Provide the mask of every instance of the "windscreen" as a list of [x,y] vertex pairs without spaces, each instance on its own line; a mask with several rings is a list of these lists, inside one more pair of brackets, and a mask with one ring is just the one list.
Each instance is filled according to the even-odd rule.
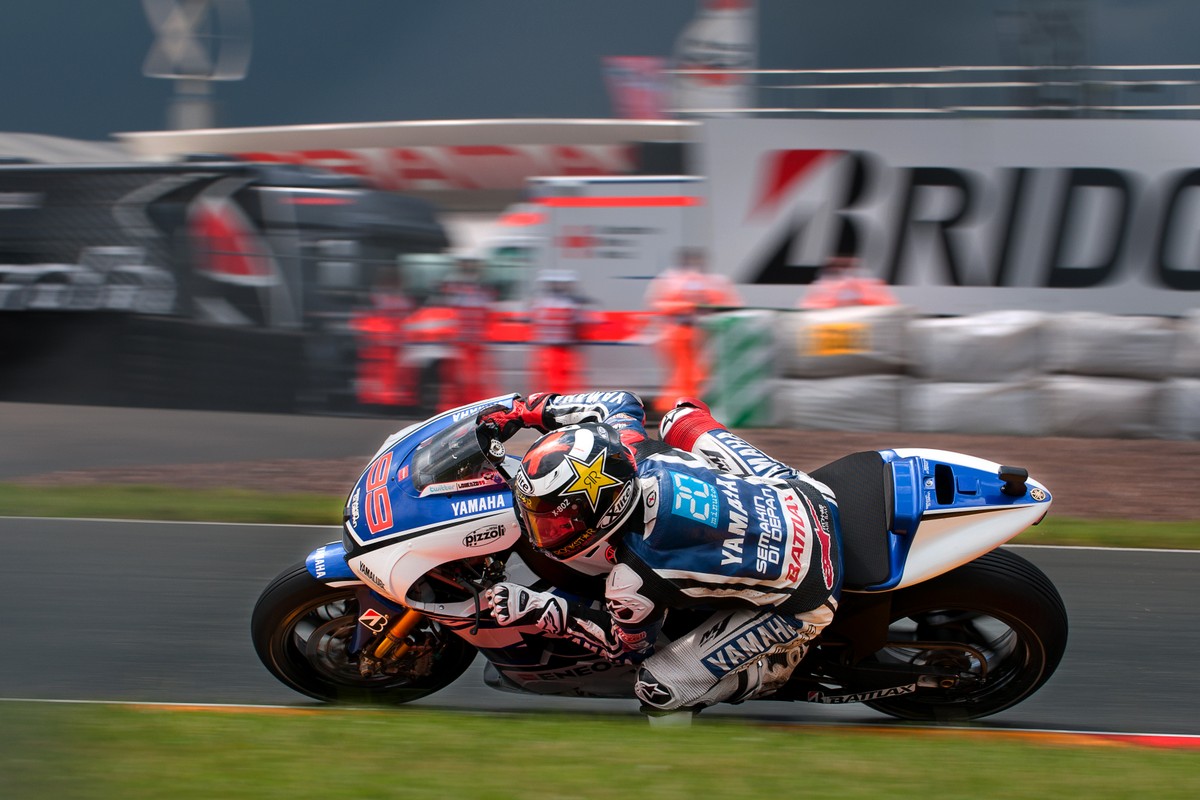
[[469,417],[437,434],[418,448],[412,459],[413,486],[419,492],[434,484],[445,484],[487,477],[502,481],[480,448],[474,417]]

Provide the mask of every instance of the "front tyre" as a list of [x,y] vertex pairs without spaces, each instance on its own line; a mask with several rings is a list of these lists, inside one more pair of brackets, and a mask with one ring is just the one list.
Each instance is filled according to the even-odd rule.
[[331,587],[313,578],[302,562],[282,572],[261,594],[252,615],[251,632],[256,652],[267,669],[283,683],[308,696],[329,702],[401,704],[424,697],[449,685],[467,669],[477,652],[463,640],[428,619],[413,634],[421,640],[426,656],[393,673],[381,674],[374,670],[362,675],[356,656],[350,652],[359,614],[354,587]]
[[873,656],[881,663],[906,663],[937,667],[962,676],[952,687],[920,687],[915,693],[868,702],[869,707],[902,719],[924,721],[957,721],[975,719],[1000,712],[1024,700],[1044,684],[1055,671],[1065,650],[1068,633],[1067,615],[1061,597],[1049,579],[1034,565],[1010,551],[996,550],[933,580],[897,592],[893,599],[887,646]]

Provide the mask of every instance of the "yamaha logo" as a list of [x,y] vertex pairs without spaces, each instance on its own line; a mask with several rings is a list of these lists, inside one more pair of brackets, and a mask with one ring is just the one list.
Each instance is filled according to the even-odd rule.
[[361,576],[382,589],[386,586],[382,579],[377,576],[363,561],[359,560],[356,565],[352,565],[355,571]]

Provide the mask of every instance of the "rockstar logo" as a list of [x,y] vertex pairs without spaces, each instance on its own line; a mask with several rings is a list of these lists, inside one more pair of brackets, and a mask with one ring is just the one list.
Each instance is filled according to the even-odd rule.
[[597,508],[600,494],[604,488],[620,485],[620,481],[603,472],[602,463],[607,451],[602,449],[589,464],[568,455],[567,460],[576,474],[574,482],[563,491],[562,495],[581,494],[586,494],[594,512]]

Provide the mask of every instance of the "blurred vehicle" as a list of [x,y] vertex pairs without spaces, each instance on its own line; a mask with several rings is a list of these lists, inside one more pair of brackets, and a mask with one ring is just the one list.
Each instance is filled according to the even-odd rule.
[[0,265],[0,309],[45,310],[94,310],[101,307],[104,279],[101,275],[85,267],[71,264],[38,264],[25,266]]
[[481,243],[486,258],[492,262],[524,267],[509,280],[523,297],[536,296],[538,274],[569,269],[578,276],[578,292],[593,301],[598,308],[613,311],[640,311],[648,283],[674,260],[681,249],[702,245],[706,241],[703,214],[704,179],[687,175],[631,176],[538,177],[527,180],[527,200],[504,211],[490,236]]
[[[114,367],[137,372],[124,378],[132,402],[210,406],[235,403],[236,396],[253,397],[256,386],[272,393],[272,410],[347,408],[354,404],[355,337],[349,323],[355,310],[370,306],[370,293],[380,274],[399,270],[398,260],[407,254],[441,252],[448,244],[447,234],[429,202],[368,188],[358,179],[294,165],[258,164],[200,157],[168,164],[55,165],[22,163],[0,165],[0,312],[28,315],[62,311],[120,315],[126,324],[81,317],[71,324],[105,326],[105,347],[94,341],[90,359],[102,348]],[[0,365],[11,367],[38,349],[23,332],[53,325],[49,316],[36,316],[33,322],[8,319],[0,330],[21,338],[0,342],[9,355]],[[74,356],[63,347],[37,350],[37,358],[63,357],[63,375],[71,374]],[[242,358],[247,365],[233,382],[229,359]]]
[[493,281],[501,288],[501,318],[507,317],[509,324],[496,332],[504,345],[497,354],[498,371],[510,379],[503,385],[523,389],[528,377],[521,365],[528,362],[533,340],[527,319],[539,292],[538,276],[568,272],[577,276],[574,291],[588,301],[589,313],[578,354],[587,374],[580,376],[583,384],[612,382],[603,376],[621,374],[621,384],[651,396],[662,390],[662,366],[643,351],[653,338],[653,314],[645,308],[643,299],[650,281],[673,260],[681,248],[704,241],[703,179],[687,175],[625,176],[555,176],[528,178],[525,201],[506,209],[478,246]]
[[174,276],[167,269],[146,265],[122,265],[109,272],[105,283],[102,307],[111,311],[122,311],[156,315],[169,314],[174,307],[177,288]]

